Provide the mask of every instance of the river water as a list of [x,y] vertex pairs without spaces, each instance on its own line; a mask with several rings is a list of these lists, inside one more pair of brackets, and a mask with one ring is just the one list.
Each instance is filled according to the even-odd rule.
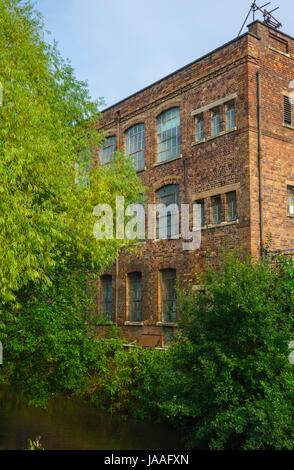
[[50,450],[177,450],[182,448],[179,433],[168,427],[154,424],[138,422],[132,419],[125,420],[118,416],[113,416],[99,410],[90,404],[67,398],[58,398],[50,402],[46,410],[27,406],[15,395],[6,391],[0,391],[0,450],[22,450],[27,448],[28,440],[41,436],[41,440],[45,449]]

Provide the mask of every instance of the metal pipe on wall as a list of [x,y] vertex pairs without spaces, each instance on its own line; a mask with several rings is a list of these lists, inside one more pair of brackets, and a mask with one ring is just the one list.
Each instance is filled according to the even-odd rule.
[[[115,269],[116,272],[115,277],[115,325],[117,325],[118,321],[118,301],[119,281],[119,252],[118,249],[116,254]],[[118,110],[116,114],[117,133],[116,142],[116,149],[118,153],[120,150],[120,111]]]

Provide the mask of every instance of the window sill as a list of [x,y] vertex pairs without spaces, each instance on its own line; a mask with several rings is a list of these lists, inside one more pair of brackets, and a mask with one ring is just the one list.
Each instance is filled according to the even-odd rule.
[[294,214],[287,214],[287,217],[290,218],[294,218]]
[[206,227],[207,228],[202,228],[202,230],[206,230],[211,229],[224,227],[239,224],[239,219],[236,220],[228,222],[222,222],[219,224],[211,224]]
[[269,46],[269,49],[282,55],[286,57],[291,58],[291,55],[288,53],[286,53],[275,48],[271,46]]
[[182,159],[182,155],[180,155],[171,159],[160,162],[154,164],[153,167],[157,167],[177,160]]
[[294,130],[294,125],[290,125],[290,124],[283,123],[283,127],[293,130]]
[[157,321],[156,326],[163,327],[171,327],[173,328],[178,326],[178,324],[173,322],[158,322]]
[[139,174],[145,171],[146,171],[146,167],[143,168],[138,170],[136,170],[136,173]]
[[192,143],[192,147],[199,145],[200,145],[206,142],[206,141],[205,137],[203,140],[194,142]]
[[124,324],[124,326],[142,326],[140,327],[144,326],[144,323],[142,322],[133,322],[125,321]]
[[157,243],[165,241],[177,241],[181,239],[181,236],[179,235],[177,236],[173,237],[175,238],[170,238],[154,239],[153,242],[156,243]]
[[218,134],[214,136],[211,136],[207,137],[207,141],[210,141],[222,136],[229,134],[233,132],[237,131],[237,127],[234,128],[228,131],[223,131]]

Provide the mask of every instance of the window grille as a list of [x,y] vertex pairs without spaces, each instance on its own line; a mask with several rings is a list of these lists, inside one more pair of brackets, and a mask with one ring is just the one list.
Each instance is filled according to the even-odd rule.
[[172,108],[167,111],[163,112],[157,119],[157,138],[158,154],[157,156],[158,162],[168,161],[181,155],[181,146],[180,123],[180,108]]
[[235,191],[227,194],[227,207],[228,217],[228,221],[235,221],[237,218],[237,208],[236,193]]
[[128,275],[129,289],[129,320],[132,322],[142,322],[142,277],[141,273],[132,273]]
[[[174,235],[179,235],[179,226],[175,224],[178,223],[169,211],[160,219],[159,215],[157,215],[157,239],[161,239],[164,238],[164,229],[166,226],[166,232],[168,240]],[[156,191],[156,203],[165,205],[167,207],[173,204],[179,205],[179,185],[168,185]]]
[[138,124],[129,129],[126,133],[126,155],[130,155],[134,157],[134,161],[135,167],[137,171],[144,169],[145,165],[145,124]]
[[99,160],[100,158],[100,164],[103,165],[110,163],[112,161],[114,152],[116,151],[116,138],[117,137],[113,136],[108,138],[107,139],[102,145],[100,149]]
[[212,198],[212,220],[213,224],[220,224],[222,220],[221,211],[221,196],[216,196]]
[[105,276],[101,277],[101,312],[104,318],[105,318],[111,321],[112,319],[112,276]]
[[172,269],[169,269],[161,271],[161,289],[162,311],[162,319],[163,323],[175,323],[176,321],[176,270]]

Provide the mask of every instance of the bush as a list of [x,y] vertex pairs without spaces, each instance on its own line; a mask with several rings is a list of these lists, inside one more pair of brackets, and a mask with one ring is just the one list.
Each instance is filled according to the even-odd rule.
[[276,266],[268,262],[254,262],[249,256],[245,261],[238,253],[224,254],[219,267],[209,268],[202,277],[203,292],[179,292],[179,307],[182,318],[183,337],[170,351],[172,368],[168,371],[162,388],[161,407],[163,416],[172,423],[190,431],[189,447],[197,448],[226,449],[294,449],[294,370],[288,360],[289,353],[288,344],[294,337],[293,319],[294,281],[294,270],[293,263],[282,258]]

